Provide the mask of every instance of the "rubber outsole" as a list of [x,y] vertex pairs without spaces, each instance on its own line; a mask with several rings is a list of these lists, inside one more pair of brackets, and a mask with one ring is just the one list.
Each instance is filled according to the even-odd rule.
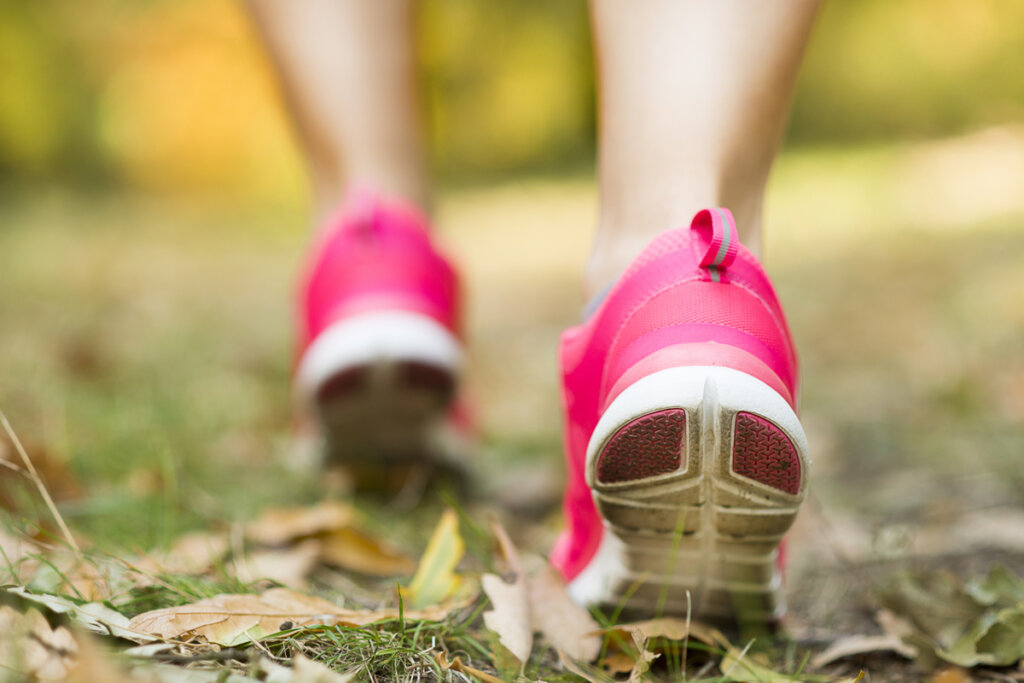
[[445,369],[413,361],[380,360],[372,364],[345,369],[327,380],[316,393],[315,410],[323,432],[325,461],[329,465],[375,465],[385,467],[439,457],[438,433],[446,419],[455,395],[455,377]]
[[781,396],[763,382],[747,374],[723,367],[680,367],[660,371],[639,380],[622,392],[605,411],[588,445],[587,479],[605,527],[598,553],[568,587],[576,601],[643,615],[688,614],[709,619],[770,622],[779,619],[784,611],[777,546],[795,518],[806,491],[809,460],[806,437],[795,413]]
[[443,432],[456,394],[456,380],[463,356],[458,340],[438,322],[424,315],[402,311],[382,311],[347,317],[324,330],[304,353],[296,373],[297,398],[311,407],[321,428],[325,465],[362,470],[394,470],[410,464],[438,462],[447,458]]

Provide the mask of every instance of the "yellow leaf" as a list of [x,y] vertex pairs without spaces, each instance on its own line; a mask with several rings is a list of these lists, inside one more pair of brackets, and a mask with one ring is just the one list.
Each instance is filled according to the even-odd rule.
[[382,576],[407,575],[415,569],[414,561],[396,549],[352,528],[336,529],[321,538],[321,559],[328,564],[367,575]]
[[416,573],[408,588],[403,590],[403,595],[412,609],[418,609],[439,603],[454,593],[460,581],[454,570],[461,560],[465,550],[465,544],[459,532],[458,519],[454,510],[448,509],[442,516],[425,550]]

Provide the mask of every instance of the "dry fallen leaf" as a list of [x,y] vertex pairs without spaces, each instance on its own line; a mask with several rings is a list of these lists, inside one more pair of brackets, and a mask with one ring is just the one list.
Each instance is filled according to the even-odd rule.
[[448,509],[443,514],[429,541],[412,582],[402,592],[409,604],[414,610],[439,603],[453,594],[461,581],[454,570],[461,560],[465,550],[465,544],[459,532],[458,518],[454,510]]
[[526,661],[532,648],[533,633],[538,632],[561,653],[575,660],[589,662],[597,656],[601,642],[595,632],[599,627],[588,612],[571,601],[560,575],[542,558],[531,554],[522,558],[505,530],[495,522],[491,526],[497,545],[499,565],[503,568],[502,579],[495,575],[485,575],[482,579],[483,588],[495,609],[484,614],[485,624],[499,636],[499,640],[521,663]]
[[[289,628],[313,625],[362,626],[379,621],[398,618],[400,612],[395,609],[371,610],[349,610],[340,608],[328,601],[282,588],[273,588],[259,595],[247,594],[223,594],[187,605],[150,611],[136,616],[130,623],[131,629],[166,639],[190,640],[198,636],[223,646],[232,646],[257,640]],[[463,607],[464,603],[435,605],[423,610],[404,610],[404,619],[435,621],[441,620],[454,610]]]
[[211,642],[227,646],[249,642],[294,626],[337,623],[336,619],[339,608],[326,600],[294,592],[287,589],[275,588],[258,595],[220,595],[187,605],[150,611],[134,617],[129,624],[132,629],[153,634],[165,639],[176,638],[188,640],[200,635]]
[[891,651],[910,659],[914,658],[916,650],[903,642],[901,638],[890,634],[869,636],[857,635],[841,638],[836,641],[824,651],[814,657],[811,661],[812,667],[819,668],[825,666],[839,659],[850,656],[883,651]]
[[640,683],[643,679],[644,674],[649,670],[651,663],[658,656],[654,653],[648,651],[647,646],[648,638],[637,628],[633,628],[630,632],[636,652],[638,655],[629,676],[628,683]]
[[38,610],[31,608],[23,614],[8,605],[0,605],[0,662],[3,668],[15,673],[20,673],[39,680],[63,680],[74,666],[78,650],[78,644],[69,630],[61,625],[54,630]]
[[512,653],[521,664],[529,659],[533,641],[533,632],[528,587],[518,552],[505,531],[494,521],[492,528],[507,569],[504,574],[511,580],[507,582],[495,574],[485,574],[481,580],[483,590],[487,595],[493,608],[483,614],[484,622],[489,629],[498,635],[500,643]]
[[615,640],[620,640],[629,635],[635,630],[648,640],[659,639],[681,642],[687,639],[694,639],[706,645],[725,648],[731,645],[728,640],[722,632],[701,622],[672,617],[665,617],[621,624],[595,632],[599,634],[617,634],[618,638],[612,640],[613,645]]
[[300,654],[296,654],[291,661],[291,667],[281,665],[267,658],[257,658],[249,672],[250,678],[244,680],[249,681],[254,678],[265,683],[348,683],[355,678],[355,674],[342,674],[331,670],[321,663],[311,660]]
[[435,660],[442,670],[448,671],[449,670],[467,674],[485,683],[504,683],[501,679],[493,675],[465,664],[462,662],[460,657],[456,657],[452,660],[448,660],[445,651],[439,651],[434,653]]
[[111,657],[100,648],[95,640],[86,636],[77,638],[78,651],[72,668],[64,683],[159,683],[155,677],[147,675],[143,677],[138,675],[131,675],[124,671],[115,664]]
[[[319,553],[316,560],[342,569],[375,576],[407,575],[415,571],[416,565],[411,558],[389,545],[359,530],[355,525],[355,512],[349,505],[336,501],[324,501],[312,507],[272,509],[265,512],[254,522],[246,526],[246,536],[255,543],[268,546],[289,546],[297,542],[308,542],[315,539],[319,544]],[[259,551],[264,562],[270,563],[274,552],[288,553],[287,549]]]
[[[564,652],[558,651],[559,662],[569,671],[584,679],[590,683],[615,683],[615,679],[596,667],[592,666],[569,657]],[[626,668],[621,670],[620,673],[624,673],[630,670],[632,666],[633,660],[629,659],[629,664]]]
[[645,643],[647,648],[657,654],[664,650],[675,650],[681,647],[685,649],[687,640],[699,641],[705,645],[728,652],[732,647],[727,638],[719,631],[700,622],[678,618],[667,617],[622,624],[595,632],[606,636],[607,650],[600,664],[610,671],[618,673],[627,671],[636,665],[638,656],[642,651],[636,649],[635,644],[639,640]]
[[728,680],[746,683],[793,683],[794,677],[776,672],[766,666],[755,661],[748,652],[740,650],[729,644],[719,666],[723,674]]
[[181,535],[168,550],[149,553],[130,562],[130,567],[144,576],[136,581],[137,585],[149,585],[153,583],[153,577],[163,573],[198,575],[208,572],[225,559],[229,549],[229,539],[226,533],[199,531],[193,531]]
[[971,683],[972,679],[970,675],[963,668],[957,667],[948,667],[938,671],[931,676],[928,683]]
[[313,570],[321,554],[321,542],[316,539],[309,539],[292,547],[280,550],[270,550],[256,551],[233,563],[235,576],[245,584],[261,579],[268,579],[292,588],[301,588],[305,583],[305,579]]
[[489,629],[498,635],[500,643],[504,646],[522,663],[528,661],[532,646],[532,630],[529,606],[529,598],[526,584],[522,576],[517,577],[513,583],[507,583],[495,574],[485,574],[481,580],[482,586],[490,601],[493,608],[483,614],[484,622]]
[[411,558],[396,549],[353,528],[339,528],[319,537],[321,548],[320,560],[328,564],[359,573],[377,576],[385,576],[408,575],[416,569],[416,564]]
[[594,660],[600,651],[601,639],[596,633],[598,626],[588,611],[572,602],[568,596],[565,584],[558,572],[540,557],[532,556],[525,560],[532,627],[557,649],[569,657],[579,661],[589,662]]
[[298,653],[292,660],[292,674],[291,683],[347,683],[355,679],[355,673],[341,674],[331,670],[321,663],[309,659]]
[[332,500],[325,500],[314,506],[305,508],[277,508],[268,510],[261,514],[259,518],[246,526],[246,535],[250,540],[267,545],[280,545],[303,538],[346,528],[352,525],[355,517],[353,509],[347,504]]
[[7,588],[8,592],[29,601],[42,605],[51,611],[60,614],[66,614],[77,624],[94,633],[121,638],[139,643],[152,642],[154,638],[144,633],[133,630],[128,619],[114,610],[99,602],[88,603],[79,605],[60,596],[32,593],[22,587]]

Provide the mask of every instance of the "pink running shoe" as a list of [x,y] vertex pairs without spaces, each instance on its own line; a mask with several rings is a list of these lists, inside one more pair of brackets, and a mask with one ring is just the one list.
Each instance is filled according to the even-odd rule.
[[365,191],[353,192],[335,217],[314,239],[300,284],[299,299],[300,352],[295,371],[295,387],[300,398],[313,406],[323,432],[328,463],[361,466],[392,465],[437,455],[436,436],[451,407],[463,354],[459,324],[458,275],[431,242],[425,218],[411,206],[383,199]]
[[699,211],[690,227],[667,231],[654,240],[619,279],[586,322],[563,333],[560,350],[566,419],[565,443],[569,478],[565,503],[567,526],[552,552],[552,562],[563,572],[575,601],[650,615],[679,614],[744,621],[774,621],[783,614],[779,544],[795,517],[807,487],[808,445],[796,413],[797,361],[790,333],[772,285],[757,259],[739,243],[733,217],[726,208]]

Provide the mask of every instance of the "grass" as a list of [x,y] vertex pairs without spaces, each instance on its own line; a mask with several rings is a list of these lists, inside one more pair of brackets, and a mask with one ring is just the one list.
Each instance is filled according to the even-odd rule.
[[[0,402],[72,530],[99,559],[167,546],[185,530],[239,525],[270,504],[309,504],[324,495],[304,445],[293,438],[289,392],[292,282],[304,243],[304,217],[299,207],[193,204],[126,195],[85,196],[56,190],[8,198],[0,222]],[[768,261],[802,353],[804,418],[814,449],[814,496],[790,540],[790,625],[798,641],[754,642],[775,669],[803,677],[812,644],[868,626],[871,583],[917,551],[909,544],[858,555],[856,549],[886,537],[893,525],[945,524],[978,511],[1022,508],[1019,454],[1024,446],[1024,309],[1019,305],[1024,286],[1024,202],[983,190],[972,213],[963,211],[957,189],[932,198],[927,211],[915,212],[923,176],[961,172],[970,188],[972,170],[950,163],[965,141],[863,150],[804,151],[783,158],[768,201]],[[473,568],[486,569],[492,561],[485,518],[496,514],[526,550],[546,552],[559,526],[560,421],[554,353],[558,332],[576,320],[581,302],[576,289],[595,212],[593,186],[579,179],[547,180],[464,190],[442,197],[439,218],[446,240],[465,265],[473,352],[468,382],[482,436],[475,472],[482,495],[465,501],[447,494],[400,510],[379,499],[357,501],[369,531],[419,552],[442,505],[456,504]],[[337,669],[380,681],[463,675],[440,671],[430,652],[441,646],[476,666],[508,675],[494,637],[481,626],[481,603],[443,623],[390,622],[368,629],[309,629],[281,636],[265,644],[275,656],[300,651]],[[111,604],[129,614],[229,591],[257,590],[225,576],[203,579],[174,575],[113,597]],[[53,542],[56,530],[27,480],[4,470],[1,504],[14,510],[20,525]],[[704,671],[698,642],[666,654],[656,676],[722,681],[714,667]],[[524,669],[527,679],[567,677],[551,651],[539,648]],[[363,595],[390,595],[394,587],[366,584]],[[902,669],[888,659],[872,680]],[[540,238],[551,243],[547,251],[529,247]],[[315,585],[326,596],[338,588]]]

